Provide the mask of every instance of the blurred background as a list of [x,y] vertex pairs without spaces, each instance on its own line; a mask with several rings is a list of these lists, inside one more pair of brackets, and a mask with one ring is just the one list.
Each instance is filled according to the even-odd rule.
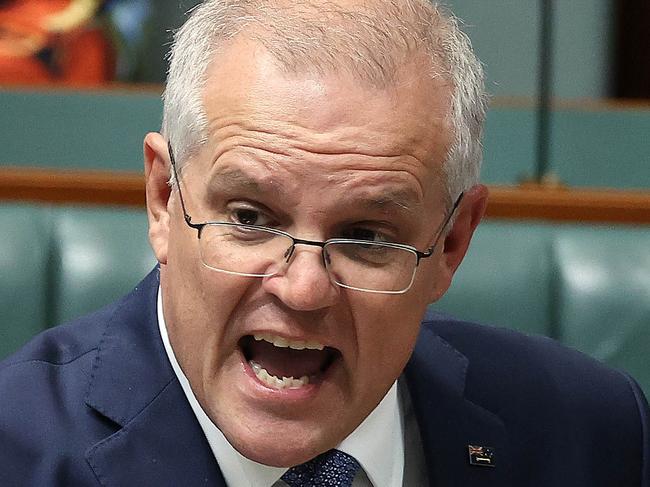
[[[464,28],[485,65],[492,101],[486,125],[483,179],[490,187],[488,214],[448,294],[433,308],[466,318],[549,336],[633,374],[650,394],[650,117],[650,0],[449,0],[445,2],[464,22]],[[108,303],[131,288],[155,263],[147,242],[142,169],[142,140],[146,132],[159,129],[162,112],[161,96],[171,35],[197,1],[107,0],[0,0],[0,252],[0,357],[10,353],[37,332]]]
[[[464,22],[464,27],[486,67],[488,90],[494,96],[485,139],[484,181],[507,184],[541,180],[575,186],[644,189],[650,187],[650,171],[639,160],[647,161],[650,150],[650,119],[648,112],[650,89],[650,3],[646,0],[451,0],[446,3]],[[158,126],[160,107],[159,99],[166,70],[166,55],[173,32],[197,1],[154,2],[150,0],[0,0],[0,84],[3,88],[0,141],[3,148],[0,164],[58,167],[141,170],[140,133]],[[109,109],[100,122],[121,125],[127,139],[110,145],[92,111]],[[126,98],[121,95],[109,101],[118,91],[132,94],[127,104],[136,104],[135,120],[118,107]],[[52,139],[46,148],[27,143],[23,138],[41,134]],[[65,103],[56,97],[56,89],[81,87],[80,96],[65,90]],[[68,123],[58,124],[62,119],[78,122],[81,132]],[[48,120],[40,115],[55,111]],[[98,89],[106,96],[97,98]]]
[[[647,48],[649,37],[647,26],[650,7],[645,0],[496,0],[480,2],[469,0],[448,0],[445,4],[462,19],[479,55],[487,65],[491,91],[495,96],[532,97],[538,90],[538,73],[545,8],[550,14],[552,44],[550,54],[554,60],[552,88],[557,97],[571,99],[600,98],[650,98],[650,71]],[[173,30],[181,24],[186,12],[197,4],[195,0],[156,2],[149,0],[0,0],[0,56],[3,60],[2,83],[66,82],[96,84],[118,81],[125,83],[163,83],[166,66],[165,56]],[[93,79],[66,78],[72,64],[92,66]]]

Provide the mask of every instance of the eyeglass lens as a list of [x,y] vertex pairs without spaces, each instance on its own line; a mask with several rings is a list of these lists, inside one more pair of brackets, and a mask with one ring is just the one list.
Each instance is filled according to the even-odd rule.
[[[238,275],[262,277],[276,274],[282,270],[290,258],[294,241],[286,235],[263,228],[253,226],[210,223],[202,229],[200,240],[201,257],[205,265],[215,270]],[[409,288],[412,282],[417,264],[417,257],[416,253],[406,249],[370,242],[366,243],[342,242],[333,241],[326,243],[323,249],[323,261],[333,281],[341,286],[360,290],[399,293]]]

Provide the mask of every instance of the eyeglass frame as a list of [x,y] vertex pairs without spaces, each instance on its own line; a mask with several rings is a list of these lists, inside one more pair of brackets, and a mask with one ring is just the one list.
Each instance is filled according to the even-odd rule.
[[[309,240],[297,238],[287,232],[262,225],[254,225],[229,222],[209,221],[198,223],[193,223],[192,218],[187,212],[180,184],[173,150],[170,140],[167,145],[175,183],[178,189],[179,198],[186,224],[197,231],[197,237],[200,241],[202,230],[207,226],[215,224],[236,227],[252,227],[264,230],[289,239],[293,242],[287,253],[286,260],[288,264],[293,255],[296,245],[318,246],[323,250],[327,244],[345,243],[350,244],[371,244],[408,251],[416,254],[416,262],[412,278],[408,287],[400,291],[383,291],[358,288],[337,282],[332,277],[325,261],[325,252],[321,251],[324,266],[327,270],[331,280],[337,285],[344,288],[364,292],[382,294],[402,294],[407,292],[412,286],[421,259],[431,257],[436,246],[462,200],[464,192],[460,193],[437,232],[434,241],[428,249],[421,251],[409,244],[393,242],[375,242],[367,240],[342,238],[333,238],[322,241]],[[261,276],[216,269],[206,265],[209,269],[234,275],[239,275],[243,277],[265,277]]]

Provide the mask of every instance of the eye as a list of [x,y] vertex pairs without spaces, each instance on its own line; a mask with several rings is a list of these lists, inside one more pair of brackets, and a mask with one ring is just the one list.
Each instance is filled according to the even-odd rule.
[[250,205],[237,204],[239,205],[233,205],[229,207],[229,219],[234,223],[257,226],[273,226],[274,220],[263,211]]
[[367,227],[357,226],[359,227],[351,227],[341,232],[341,237],[344,238],[374,242],[388,242],[392,240],[384,233]]

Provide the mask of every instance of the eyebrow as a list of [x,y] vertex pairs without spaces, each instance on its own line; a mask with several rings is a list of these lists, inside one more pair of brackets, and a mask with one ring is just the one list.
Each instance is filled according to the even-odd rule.
[[[259,180],[241,169],[237,168],[223,168],[212,174],[208,183],[209,191],[214,194],[228,194],[240,192],[263,195],[270,194],[282,198],[290,192],[277,180]],[[389,209],[396,209],[403,212],[412,212],[423,205],[417,191],[411,188],[402,187],[400,188],[389,188],[380,192],[372,189],[363,194],[353,203],[364,209],[371,211],[385,211]]]
[[234,168],[226,168],[217,171],[211,175],[208,184],[210,192],[215,193],[223,193],[227,194],[240,191],[260,194],[273,193],[282,196],[286,195],[288,191],[277,181],[262,181],[255,178],[240,169]]
[[361,205],[370,210],[384,210],[388,208],[395,207],[403,211],[411,212],[422,205],[417,193],[413,190],[408,188],[396,188],[374,195],[364,195],[364,198],[360,201]]

